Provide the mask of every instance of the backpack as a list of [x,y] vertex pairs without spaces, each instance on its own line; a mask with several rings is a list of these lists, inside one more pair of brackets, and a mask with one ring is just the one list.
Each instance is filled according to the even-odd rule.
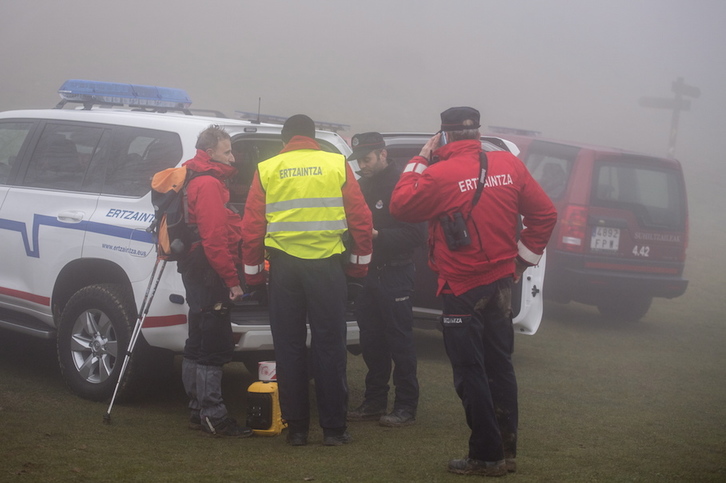
[[193,244],[200,240],[196,225],[188,223],[188,206],[186,188],[191,179],[209,173],[197,173],[182,166],[163,170],[153,175],[151,182],[151,199],[154,209],[155,218],[148,230],[155,240],[158,257],[168,261],[177,261],[183,259],[189,252]]

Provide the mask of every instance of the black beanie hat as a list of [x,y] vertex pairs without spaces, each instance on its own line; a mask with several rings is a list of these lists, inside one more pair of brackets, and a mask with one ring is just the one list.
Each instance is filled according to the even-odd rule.
[[299,135],[315,139],[315,123],[309,116],[302,114],[297,114],[288,118],[285,122],[282,129],[281,136],[283,142],[288,143],[294,136]]

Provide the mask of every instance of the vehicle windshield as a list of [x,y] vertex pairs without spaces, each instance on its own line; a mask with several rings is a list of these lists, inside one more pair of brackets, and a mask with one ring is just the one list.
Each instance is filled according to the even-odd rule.
[[677,170],[659,168],[642,164],[635,164],[633,159],[624,158],[617,161],[605,161],[597,164],[593,178],[592,205],[613,208],[627,209],[635,213],[641,225],[648,228],[682,230],[685,223],[685,207],[682,200],[685,200],[680,174]]

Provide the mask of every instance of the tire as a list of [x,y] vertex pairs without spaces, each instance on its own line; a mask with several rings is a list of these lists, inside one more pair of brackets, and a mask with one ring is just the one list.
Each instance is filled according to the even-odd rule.
[[652,297],[640,295],[624,295],[617,297],[613,297],[599,303],[597,307],[600,313],[607,319],[618,322],[636,322],[646,315],[652,303]]
[[[62,376],[70,389],[79,396],[94,401],[105,401],[112,397],[136,320],[136,310],[130,291],[117,284],[99,284],[82,288],[70,298],[61,315],[57,337],[57,353]],[[117,395],[118,400],[128,400],[138,384],[137,377],[140,356],[135,354],[130,359]],[[135,352],[140,351],[144,348],[140,337],[137,341]]]

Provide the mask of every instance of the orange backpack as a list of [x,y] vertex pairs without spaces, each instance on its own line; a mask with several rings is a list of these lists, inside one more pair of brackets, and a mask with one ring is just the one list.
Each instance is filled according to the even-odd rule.
[[208,173],[197,173],[182,166],[163,170],[153,175],[151,183],[151,198],[154,209],[155,219],[149,229],[156,243],[158,257],[170,261],[176,261],[185,257],[189,252],[193,244],[200,240],[196,225],[188,223],[188,208],[186,190],[187,185],[193,178]]

